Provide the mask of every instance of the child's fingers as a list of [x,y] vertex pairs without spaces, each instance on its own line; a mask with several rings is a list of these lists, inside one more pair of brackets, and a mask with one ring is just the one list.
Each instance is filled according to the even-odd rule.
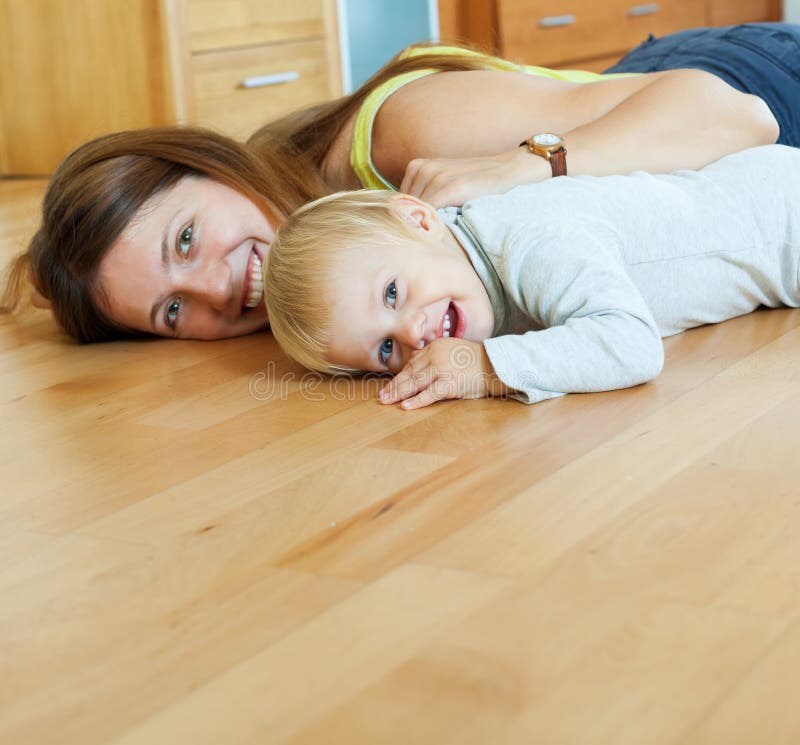
[[423,370],[411,373],[397,382],[393,382],[390,391],[391,400],[394,402],[406,399],[416,394],[430,386],[431,381],[431,377],[427,368]]
[[428,386],[417,394],[402,401],[400,405],[404,410],[411,410],[424,407],[448,397],[438,390],[436,386]]
[[427,364],[417,368],[411,360],[379,393],[379,398],[382,403],[393,403],[407,398],[414,395],[431,384],[431,371]]

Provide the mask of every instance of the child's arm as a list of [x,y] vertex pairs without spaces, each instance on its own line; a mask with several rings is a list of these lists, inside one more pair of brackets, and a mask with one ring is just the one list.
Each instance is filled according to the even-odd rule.
[[618,389],[643,383],[657,376],[663,366],[663,346],[657,325],[645,301],[625,270],[613,234],[600,226],[581,227],[571,224],[566,231],[554,225],[552,235],[542,232],[532,241],[528,226],[511,236],[509,255],[516,257],[512,269],[505,267],[504,283],[515,305],[525,310],[539,329],[522,334],[500,336],[484,341],[494,372],[523,402],[532,403],[570,392],[591,392]]

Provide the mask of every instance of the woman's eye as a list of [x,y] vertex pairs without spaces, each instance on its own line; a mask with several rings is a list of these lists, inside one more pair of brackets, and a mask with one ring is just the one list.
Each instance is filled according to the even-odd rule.
[[192,245],[193,226],[189,225],[180,232],[178,240],[178,249],[180,254],[184,257],[186,257]]
[[394,307],[396,303],[397,299],[397,290],[396,285],[394,281],[391,281],[387,287],[385,293],[385,300],[386,304],[390,307]]
[[387,364],[393,350],[393,340],[390,338],[386,338],[382,343],[379,350],[379,357],[381,364],[385,365]]
[[181,306],[181,298],[176,298],[171,301],[167,307],[165,320],[168,327],[173,330],[175,329]]

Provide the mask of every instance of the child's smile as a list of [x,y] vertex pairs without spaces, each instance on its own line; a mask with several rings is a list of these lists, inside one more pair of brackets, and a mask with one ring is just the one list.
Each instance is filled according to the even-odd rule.
[[463,318],[463,314],[460,314],[456,305],[451,302],[443,318],[440,327],[439,337],[450,337],[463,338],[466,328],[466,324]]

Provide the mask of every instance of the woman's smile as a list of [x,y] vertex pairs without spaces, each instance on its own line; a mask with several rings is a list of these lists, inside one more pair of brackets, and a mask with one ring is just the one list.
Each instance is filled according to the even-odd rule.
[[263,276],[262,271],[263,260],[254,244],[252,248],[244,277],[242,295],[243,299],[242,306],[242,312],[243,314],[250,310],[254,309],[263,304]]

